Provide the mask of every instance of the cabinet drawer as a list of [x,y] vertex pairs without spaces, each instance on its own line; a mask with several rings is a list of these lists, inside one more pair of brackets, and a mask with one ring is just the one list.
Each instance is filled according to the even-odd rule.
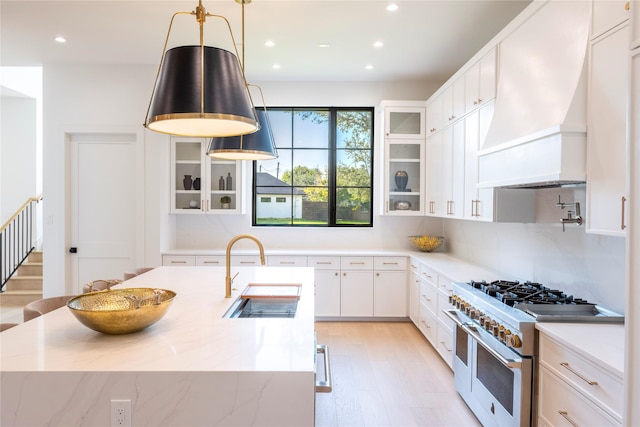
[[441,322],[438,322],[437,350],[449,366],[450,368],[452,365],[453,355],[452,351],[453,347],[453,331]]
[[409,264],[409,270],[413,273],[417,274],[418,276],[420,273],[420,263],[418,263],[415,259],[411,258],[410,257]]
[[431,312],[435,316],[437,316],[437,291],[434,287],[423,280],[421,280],[420,287],[420,303],[427,307]]
[[310,256],[307,263],[309,267],[313,267],[316,269],[340,269],[340,257],[322,257]]
[[226,263],[226,256],[195,256],[195,265],[198,266],[224,267]]
[[438,276],[436,272],[430,268],[422,264],[420,266],[420,275],[422,279],[426,280],[433,285],[437,287],[438,285]]
[[373,257],[341,257],[341,270],[373,270]]
[[454,327],[454,322],[447,315],[442,312],[452,306],[449,302],[449,295],[446,291],[439,290],[437,293],[438,303],[437,307],[438,311],[437,312],[438,320],[442,323],[446,325],[452,332]]
[[544,420],[546,424],[557,426],[568,426],[572,425],[583,426],[619,426],[622,424],[615,420],[587,399],[580,393],[544,366],[541,365],[539,379],[539,416]]
[[267,263],[270,266],[293,267],[307,267],[307,256],[268,256]]
[[234,254],[231,258],[231,265],[236,266],[260,266],[261,264],[259,255],[242,255],[238,256]]
[[621,417],[623,407],[623,386],[622,379],[609,372],[604,370],[592,362],[550,338],[544,334],[540,334],[540,363],[554,372],[574,387],[598,401],[612,412]]
[[374,270],[406,270],[407,264],[407,257],[374,257]]
[[163,266],[194,266],[196,257],[192,255],[163,255]]
[[423,334],[429,341],[435,348],[436,335],[437,333],[437,321],[435,317],[427,308],[424,304],[420,304],[420,317],[419,328]]
[[438,286],[440,290],[444,292],[448,295],[450,295],[453,291],[453,287],[452,285],[453,281],[447,277],[440,275],[439,274],[438,281]]

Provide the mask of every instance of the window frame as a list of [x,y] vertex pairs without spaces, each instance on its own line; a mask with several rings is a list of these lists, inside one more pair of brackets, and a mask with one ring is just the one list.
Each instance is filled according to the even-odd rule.
[[[252,201],[252,227],[291,227],[350,228],[373,228],[375,173],[375,107],[267,107],[267,111],[290,111],[294,114],[298,111],[327,111],[329,115],[328,124],[329,128],[328,141],[328,149],[329,156],[327,160],[328,174],[327,178],[328,198],[327,222],[322,224],[295,224],[292,210],[290,219],[292,223],[282,224],[266,224],[258,223],[256,218],[258,198],[263,197],[257,194],[256,184],[257,180],[258,161],[252,161],[252,183],[251,187]],[[340,223],[338,219],[337,193],[339,188],[345,187],[336,187],[338,164],[338,154],[343,148],[337,148],[337,137],[338,131],[336,119],[340,111],[357,111],[368,112],[371,118],[370,129],[370,138],[368,150],[370,158],[369,166],[370,172],[368,187],[360,187],[369,189],[369,203],[368,222],[362,224],[354,223]],[[292,159],[296,149],[293,145],[293,141],[289,141],[289,145],[281,149],[292,150]],[[298,187],[291,185],[292,192],[289,196],[293,197],[293,190]],[[298,148],[298,150],[309,150],[309,148]],[[276,147],[280,148],[277,142]],[[346,187],[350,188],[359,188],[357,187]]]

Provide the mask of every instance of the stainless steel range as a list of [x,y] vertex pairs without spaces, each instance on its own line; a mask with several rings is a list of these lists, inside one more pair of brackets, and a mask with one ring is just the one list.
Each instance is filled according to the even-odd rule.
[[536,321],[569,322],[624,322],[623,316],[586,301],[536,283],[498,280],[490,283],[483,281],[459,282],[453,284],[453,293],[450,298],[451,308],[444,311],[455,323],[453,369],[456,389],[484,426],[529,426],[535,424],[534,390],[537,347],[535,325]]

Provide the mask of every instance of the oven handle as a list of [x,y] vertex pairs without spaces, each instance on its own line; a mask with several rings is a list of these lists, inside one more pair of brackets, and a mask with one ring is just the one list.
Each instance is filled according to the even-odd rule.
[[521,369],[522,365],[522,359],[508,359],[503,356],[484,342],[482,337],[476,330],[475,325],[462,322],[459,318],[456,309],[449,309],[442,312],[449,317],[455,323],[473,338],[487,351],[504,366],[510,369]]
[[323,362],[324,375],[325,381],[316,381],[316,387],[315,385],[316,392],[328,393],[332,392],[332,387],[330,367],[329,354],[328,345],[316,345],[316,354],[324,354]]

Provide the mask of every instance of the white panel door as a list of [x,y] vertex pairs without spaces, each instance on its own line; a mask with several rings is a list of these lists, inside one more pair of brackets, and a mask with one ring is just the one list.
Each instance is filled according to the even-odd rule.
[[80,293],[83,284],[98,279],[122,279],[124,271],[135,266],[136,242],[136,222],[137,206],[136,189],[142,186],[137,171],[135,134],[94,134],[83,133],[71,135],[70,199],[71,207],[69,216],[71,235],[69,249],[76,248],[77,253],[70,253],[70,292]]

